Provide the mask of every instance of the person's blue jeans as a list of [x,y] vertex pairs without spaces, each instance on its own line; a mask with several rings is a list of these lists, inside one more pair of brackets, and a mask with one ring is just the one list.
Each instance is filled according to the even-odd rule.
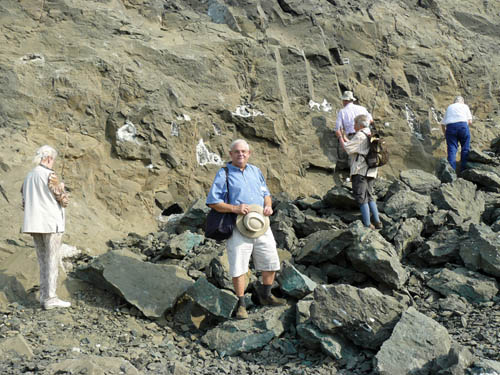
[[448,160],[453,169],[456,170],[456,156],[458,149],[458,145],[460,142],[461,150],[461,170],[464,170],[466,167],[467,159],[470,149],[470,133],[469,128],[467,122],[457,122],[457,123],[446,124],[446,129],[445,136],[447,144],[447,148]]

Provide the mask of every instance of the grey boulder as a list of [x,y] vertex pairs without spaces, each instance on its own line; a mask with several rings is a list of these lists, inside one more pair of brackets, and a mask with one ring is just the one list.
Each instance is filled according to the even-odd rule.
[[383,294],[374,288],[366,288],[362,289],[344,284],[338,285],[323,285],[316,288],[314,292],[314,301],[311,306],[311,321],[323,332],[335,335],[340,334],[358,346],[370,349],[378,349],[383,342],[391,335],[392,330],[406,306],[392,297]]
[[408,170],[405,170],[400,173],[400,178],[403,182],[409,186],[411,190],[421,194],[429,194],[431,191],[436,189],[440,186],[441,182],[437,177],[429,173],[419,169],[412,169]]
[[500,239],[497,233],[483,223],[478,225],[472,224],[469,233],[468,238],[460,244],[460,256],[467,268],[477,271],[483,271],[488,274],[496,277],[500,277]]
[[431,200],[429,196],[412,191],[404,191],[402,190],[397,192],[387,199],[384,206],[384,212],[392,219],[397,221],[403,218],[420,217],[426,216],[431,205]]
[[82,279],[91,283],[100,288],[109,290],[121,296],[138,309],[146,316],[152,318],[160,317],[174,306],[177,300],[194,282],[183,268],[177,266],[152,264],[138,259],[135,254],[125,250],[111,251],[98,257],[84,269],[78,271],[77,275]]
[[493,299],[498,292],[498,285],[494,278],[491,278],[469,270],[465,268],[458,268],[454,270],[450,270],[445,268],[436,274],[427,284],[427,286],[445,296],[449,296],[451,294],[456,294],[466,299],[471,303],[478,303],[490,301]]
[[376,369],[380,375],[433,374],[433,362],[441,357],[447,355],[451,347],[451,339],[446,329],[435,321],[422,314],[411,306],[407,311],[403,313],[400,320],[396,325],[389,339],[383,343],[375,358]]
[[277,280],[280,285],[282,291],[286,294],[296,298],[300,299],[311,293],[315,289],[317,284],[307,276],[298,271],[289,261],[283,261],[281,269],[278,275]]
[[438,208],[451,211],[458,215],[463,221],[469,220],[473,223],[479,223],[480,219],[485,207],[485,202],[482,194],[478,193],[476,185],[469,181],[460,178],[455,181],[450,183],[442,184],[438,190],[432,193],[431,192],[432,201]]
[[347,256],[356,270],[366,274],[378,281],[384,283],[393,288],[398,289],[402,287],[407,280],[408,274],[400,261],[400,258],[392,244],[385,240],[378,232],[365,227],[361,225],[355,225],[352,230],[355,235],[355,240],[353,244],[347,251]]
[[227,321],[212,329],[203,336],[201,341],[211,349],[216,351],[222,356],[229,356],[260,349],[267,345],[273,338],[277,338],[288,329],[293,322],[294,317],[293,308],[286,306],[279,306],[261,309],[253,313],[249,313],[249,318],[244,320],[231,321]]

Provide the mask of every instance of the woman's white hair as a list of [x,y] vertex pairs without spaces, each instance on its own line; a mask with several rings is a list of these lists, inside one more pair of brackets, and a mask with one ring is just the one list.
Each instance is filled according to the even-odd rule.
[[40,164],[44,159],[48,157],[52,157],[54,160],[57,156],[57,152],[54,148],[50,147],[52,146],[44,145],[37,150],[34,158],[33,161],[34,164]]
[[250,150],[250,147],[248,143],[243,139],[237,139],[233,141],[230,146],[230,150],[231,152],[236,145],[241,143],[242,144],[248,149],[246,150]]
[[369,127],[370,123],[367,116],[363,114],[356,116],[354,120],[355,124],[366,128]]

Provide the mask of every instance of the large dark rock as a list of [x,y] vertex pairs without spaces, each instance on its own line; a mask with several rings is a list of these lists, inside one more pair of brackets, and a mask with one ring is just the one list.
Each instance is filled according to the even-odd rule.
[[467,160],[469,161],[467,162],[473,162],[485,164],[493,164],[496,162],[494,157],[485,152],[472,148],[469,152]]
[[442,183],[450,183],[456,180],[457,176],[455,170],[452,168],[447,159],[442,158],[438,162],[436,166],[436,175]]
[[288,295],[300,299],[311,293],[316,288],[317,284],[308,277],[300,272],[288,261],[283,261],[281,269],[277,276],[277,280],[280,285],[281,290]]
[[226,250],[222,254],[215,257],[211,260],[209,266],[206,271],[207,277],[215,282],[215,284],[221,288],[232,290],[233,286],[232,279],[229,273],[229,263]]
[[206,278],[201,277],[186,291],[186,295],[190,297],[195,303],[214,316],[218,318],[227,319],[231,317],[233,311],[239,299],[234,294],[225,290],[218,289],[216,286],[208,282]]
[[433,203],[440,209],[451,210],[463,220],[471,221],[473,223],[479,223],[482,214],[484,210],[485,204],[483,196],[478,192],[476,187],[473,183],[460,178],[453,182],[442,184],[439,189],[431,194]]
[[394,236],[393,240],[395,249],[398,254],[400,258],[404,258],[411,250],[417,246],[423,241],[420,235],[422,232],[424,225],[421,221],[416,218],[410,218],[401,223],[401,224],[396,235]]
[[293,223],[291,219],[287,217],[283,211],[279,211],[271,217],[271,228],[276,241],[278,247],[283,248],[288,250],[292,250],[298,242],[297,237],[293,228]]
[[306,347],[313,349],[317,349],[320,348],[324,353],[337,360],[342,364],[350,362],[359,356],[359,350],[351,343],[339,335],[334,335],[322,332],[318,327],[311,323],[305,323],[301,324],[298,324],[296,328],[297,333]]
[[323,231],[335,229],[338,229],[336,221],[325,218],[318,217],[313,215],[305,214],[303,222],[294,224],[294,228],[297,235],[300,238],[306,237],[318,231]]
[[435,373],[433,365],[440,357],[448,355],[451,345],[451,339],[446,329],[438,323],[432,319],[427,317],[412,307],[411,307],[403,313],[400,320],[396,325],[389,339],[383,343],[379,351],[375,357],[376,369],[380,375],[391,375],[426,374],[430,375]]
[[354,244],[349,247],[346,254],[356,270],[362,272],[383,283],[393,288],[398,289],[402,287],[408,276],[406,271],[400,262],[400,258],[392,244],[386,241],[378,232],[365,227],[361,225],[356,225],[352,230],[355,236]]
[[109,290],[119,295],[136,307],[147,317],[156,318],[160,317],[174,306],[176,301],[194,282],[183,268],[177,266],[152,264],[138,259],[136,255],[124,250],[119,251],[111,251],[97,258],[89,264],[87,268],[81,270],[77,273],[80,278],[91,283],[100,288]]
[[448,230],[444,229],[435,233],[426,241],[422,244],[412,256],[420,259],[430,265],[444,264],[448,262],[456,262],[459,257],[459,250],[461,242],[463,242],[463,238],[454,230]]
[[374,288],[361,289],[343,284],[338,285],[324,285],[316,288],[314,292],[314,301],[311,306],[311,320],[321,331],[332,334],[341,334],[357,345],[364,348],[377,349],[390,335],[401,314],[406,307],[394,298],[383,294]]
[[190,253],[195,247],[199,245],[204,241],[205,237],[202,235],[194,233],[188,230],[187,230],[182,233],[170,239],[161,254],[161,256],[168,258],[172,258],[181,259]]
[[406,184],[414,191],[421,194],[425,195],[436,189],[440,186],[441,182],[437,177],[431,174],[419,169],[412,169],[408,170],[405,170],[400,173],[400,179]]
[[300,263],[309,264],[318,264],[328,260],[332,260],[341,252],[352,244],[353,240],[353,235],[351,231],[347,230],[329,230],[327,231],[318,231],[306,237],[304,246],[296,251],[296,261]]
[[450,270],[445,268],[436,274],[426,285],[445,296],[449,296],[451,294],[456,294],[465,298],[472,303],[478,303],[490,301],[493,299],[498,292],[498,285],[495,279],[480,274],[466,269],[467,268],[458,268],[454,270]]
[[431,206],[431,200],[429,196],[420,194],[413,191],[399,191],[385,201],[384,208],[385,213],[394,220],[399,220],[403,218],[420,217],[426,216]]
[[476,225],[472,224],[469,233],[468,238],[460,244],[460,256],[467,268],[477,271],[483,271],[483,272],[496,277],[500,277],[500,239],[497,233],[495,232],[489,227],[483,224]]
[[202,342],[207,345],[210,349],[215,350],[222,356],[231,355],[235,355],[246,352],[258,350],[265,346],[273,339],[278,337],[288,329],[294,320],[293,308],[286,306],[278,306],[280,307],[264,308],[250,314],[248,319],[236,321],[228,321],[207,332],[202,338]]
[[328,207],[332,207],[347,210],[354,210],[359,208],[359,206],[355,200],[354,197],[350,191],[344,187],[340,186],[335,186],[327,192],[323,199],[324,204]]
[[195,233],[199,231],[204,229],[207,215],[210,210],[211,209],[205,205],[205,199],[198,199],[194,201],[194,202],[182,216],[177,223],[176,230],[177,233],[181,233],[187,230]]
[[496,192],[500,192],[500,175],[491,171],[487,171],[483,170],[469,168],[462,172],[461,177],[462,178],[478,185],[483,189],[487,191]]

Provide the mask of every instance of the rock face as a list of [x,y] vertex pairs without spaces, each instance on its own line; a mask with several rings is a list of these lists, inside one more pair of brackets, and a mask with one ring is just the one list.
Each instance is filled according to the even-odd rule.
[[394,328],[391,336],[382,346],[376,356],[376,368],[380,375],[403,375],[412,373],[425,374],[432,374],[434,362],[444,356],[448,355],[451,345],[451,340],[447,330],[436,322],[411,307],[403,313],[401,318]]
[[[498,369],[498,243],[496,235],[500,230],[500,130],[498,1],[471,0],[466,2],[425,0],[412,1],[282,0],[277,1],[83,0],[32,1],[2,0],[0,4],[0,141],[0,209],[4,218],[0,231],[0,347],[9,358],[0,360],[0,373],[124,372],[187,374],[287,374],[324,375],[338,373],[366,374],[375,372],[372,356],[382,346],[419,351],[412,358],[429,358],[438,374],[480,373]],[[227,161],[230,141],[244,137],[252,146],[251,162],[261,168],[273,197],[272,226],[284,265],[272,292],[287,299],[287,307],[256,307],[257,273],[250,269],[246,299],[250,317],[247,321],[230,320],[236,302],[223,245],[202,237],[208,208],[204,201],[216,171]],[[82,251],[61,262],[58,295],[73,302],[72,309],[54,312],[39,309],[37,267],[31,237],[18,233],[22,218],[19,190],[36,148],[49,143],[59,151],[55,167],[71,194],[64,240]],[[369,109],[390,151],[390,162],[381,169],[374,188],[384,228],[378,231],[361,227],[359,209],[352,196],[345,155],[340,150],[333,129],[343,90],[352,90],[360,103]],[[471,133],[475,147],[467,170],[455,173],[444,158],[447,151],[439,123],[446,108],[460,92],[475,114]],[[416,346],[393,330],[396,323],[411,331],[412,316],[428,328],[434,325],[413,312],[401,320],[408,301],[445,327],[454,340],[472,350],[473,359],[455,344],[440,358],[426,345]],[[380,354],[380,364],[393,361]],[[419,361],[417,371],[429,371]]]
[[[185,210],[196,198],[203,198],[216,171],[228,156],[228,146],[233,138],[247,137],[254,149],[251,161],[262,168],[273,193],[285,191],[292,197],[316,194],[322,196],[331,189],[342,165],[333,129],[342,91],[351,89],[360,103],[372,111],[391,151],[391,161],[380,173],[396,176],[405,168],[433,171],[437,158],[445,156],[445,147],[438,123],[456,93],[463,93],[475,116],[471,131],[475,145],[485,148],[498,136],[498,97],[488,87],[498,87],[500,73],[493,61],[498,61],[497,2],[477,0],[457,5],[455,1],[374,2],[362,0],[355,7],[347,1],[270,1],[194,2],[147,0],[111,0],[104,2],[79,0],[33,3],[5,0],[0,7],[2,36],[0,71],[5,79],[0,90],[0,139],[9,140],[0,154],[4,195],[0,197],[0,210],[13,219],[2,230],[2,238],[18,237],[19,221],[19,185],[30,168],[27,163],[38,146],[50,143],[60,151],[56,171],[62,174],[72,194],[67,235],[95,253],[103,251],[104,242],[129,232],[148,233],[161,213],[175,208]],[[89,236],[95,226],[102,230]],[[454,51],[442,54],[434,51]]]

